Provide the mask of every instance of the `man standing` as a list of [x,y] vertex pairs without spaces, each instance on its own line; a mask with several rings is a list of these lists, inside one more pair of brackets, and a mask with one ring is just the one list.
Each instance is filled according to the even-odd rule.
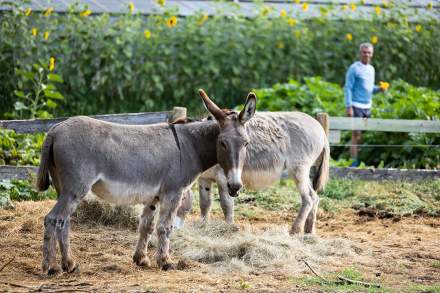
[[[384,91],[386,87],[379,87],[374,84],[375,78],[375,69],[370,63],[373,56],[373,46],[369,43],[362,43],[360,46],[360,60],[353,63],[349,68],[346,74],[345,84],[344,88],[346,112],[349,117],[371,118],[372,95],[380,91]],[[352,131],[352,144],[350,148],[350,154],[352,159],[354,160],[351,166],[357,167],[359,164],[357,146],[361,138],[361,131]]]

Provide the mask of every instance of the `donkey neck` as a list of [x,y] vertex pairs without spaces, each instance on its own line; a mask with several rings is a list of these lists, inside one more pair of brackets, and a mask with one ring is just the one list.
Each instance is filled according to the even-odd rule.
[[178,136],[183,135],[182,140],[182,148],[191,148],[195,157],[188,158],[194,162],[197,161],[197,171],[202,172],[217,164],[217,141],[220,130],[216,121],[204,121],[202,122],[196,122],[185,124],[176,125],[178,130]]

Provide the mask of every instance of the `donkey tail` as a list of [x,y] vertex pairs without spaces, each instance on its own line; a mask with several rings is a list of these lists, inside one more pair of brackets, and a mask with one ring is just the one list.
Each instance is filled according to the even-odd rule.
[[49,167],[52,163],[53,137],[49,134],[48,134],[43,144],[40,163],[37,174],[37,182],[36,186],[38,191],[42,191],[47,190],[50,184],[49,171]]
[[329,142],[327,138],[326,139],[326,140],[324,148],[321,154],[321,161],[318,169],[315,175],[313,182],[313,187],[315,191],[320,192],[318,191],[323,191],[327,182],[329,178],[330,152]]

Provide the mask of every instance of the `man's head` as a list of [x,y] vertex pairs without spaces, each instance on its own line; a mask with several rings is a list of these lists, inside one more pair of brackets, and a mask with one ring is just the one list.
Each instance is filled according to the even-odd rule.
[[373,56],[374,51],[373,46],[371,43],[362,43],[360,46],[359,53],[360,51],[360,61],[365,65],[370,63]]

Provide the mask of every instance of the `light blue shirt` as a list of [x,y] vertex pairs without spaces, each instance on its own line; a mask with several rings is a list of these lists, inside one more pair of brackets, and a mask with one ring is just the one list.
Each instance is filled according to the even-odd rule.
[[348,107],[353,106],[366,109],[371,108],[372,100],[372,95],[379,92],[379,87],[374,85],[375,77],[375,70],[373,66],[369,64],[365,65],[359,61],[357,61],[350,66],[347,72],[346,76],[344,89],[345,99],[345,106]]

